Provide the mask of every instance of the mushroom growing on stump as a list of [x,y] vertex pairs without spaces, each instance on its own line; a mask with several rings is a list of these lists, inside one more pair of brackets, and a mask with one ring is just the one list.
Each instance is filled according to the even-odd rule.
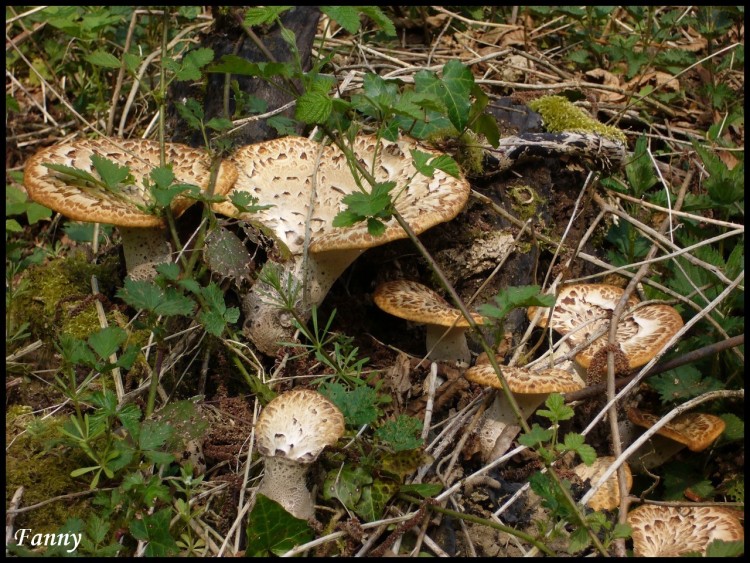
[[[490,364],[474,365],[466,371],[465,377],[468,381],[497,390],[494,401],[484,414],[479,431],[482,459],[487,462],[504,454],[510,442],[520,429],[516,426],[518,421],[503,391],[501,381]],[[525,420],[546,400],[550,392],[565,393],[579,390],[586,386],[583,381],[576,373],[550,368],[534,372],[525,368],[501,366],[501,370]],[[512,437],[506,434],[501,443],[498,439],[508,426],[516,427]]]
[[[726,426],[725,422],[719,417],[710,414],[689,412],[677,416],[660,428],[654,436],[634,452],[630,459],[635,469],[640,471],[657,467],[686,447],[694,452],[700,452],[708,448],[723,432]],[[630,422],[640,427],[649,428],[659,421],[659,417],[630,407],[627,412],[627,417]]]
[[[27,161],[24,173],[24,183],[31,199],[73,220],[115,225],[119,228],[128,275],[131,279],[144,279],[154,277],[156,264],[169,261],[171,250],[165,236],[165,219],[145,210],[154,203],[144,183],[153,169],[160,166],[160,147],[158,142],[139,139],[128,140],[100,138],[95,140],[80,139],[52,146],[39,151]],[[205,151],[174,143],[165,143],[165,162],[173,164],[175,183],[192,184],[206,190],[209,184],[211,158]],[[116,187],[116,192],[53,170],[47,164],[62,165],[82,170],[97,178],[98,174],[92,160],[94,156],[105,158],[121,166],[127,166],[134,181],[127,181]],[[215,185],[215,193],[221,195],[229,190],[238,175],[232,163],[222,162]],[[179,196],[173,199],[171,205],[175,217],[179,217],[195,200]]]
[[[239,148],[232,158],[240,173],[232,193],[245,192],[256,198],[258,204],[273,206],[255,213],[240,213],[230,201],[213,205],[215,211],[261,226],[272,233],[292,257],[282,264],[281,280],[285,281],[289,276],[304,288],[296,309],[303,318],[309,318],[311,308],[320,304],[335,281],[354,260],[368,248],[407,237],[406,233],[394,218],[385,221],[385,231],[379,236],[370,235],[365,222],[346,227],[332,227],[332,220],[347,207],[341,200],[348,195],[360,192],[366,182],[355,179],[343,153],[336,146],[324,146],[302,137],[287,137]],[[431,178],[416,172],[409,150],[417,149],[435,156],[443,154],[421,147],[414,139],[402,138],[396,142],[380,141],[374,136],[358,136],[351,148],[363,166],[372,173],[378,183],[395,182],[396,186],[391,192],[396,208],[416,234],[455,217],[467,202],[470,191],[468,182],[462,178],[454,178],[438,169]],[[259,280],[244,298],[243,307],[246,318],[245,331],[257,348],[267,354],[275,354],[281,341],[290,341],[294,331],[292,320],[268,300],[274,289]],[[309,233],[309,251],[305,260],[304,249],[308,229]]]
[[639,557],[657,557],[678,556],[693,552],[697,552],[705,556],[708,545],[715,540],[732,541],[744,541],[744,530],[736,513],[726,508],[707,506],[685,507],[677,507],[643,504],[628,513],[627,522],[632,528],[633,554]]
[[[590,508],[596,511],[607,510],[612,510],[618,507],[621,499],[617,475],[615,471],[610,477],[596,492],[587,503]],[[597,482],[604,473],[617,458],[610,456],[603,456],[598,458],[589,466],[583,462],[572,469],[582,481],[589,480],[592,485]],[[629,493],[633,483],[632,474],[627,463],[623,463],[626,479],[626,489]]]
[[295,389],[278,396],[268,403],[259,416],[256,426],[257,447],[265,462],[264,474],[257,492],[277,502],[296,518],[309,519],[314,516],[314,504],[312,495],[306,485],[306,475],[311,465],[326,446],[335,444],[344,432],[345,427],[343,414],[333,403],[317,392],[305,389]]
[[[575,347],[588,341],[593,333],[609,326],[611,315],[624,292],[622,288],[605,284],[578,284],[563,287],[558,296],[550,318],[550,309],[545,307],[530,307],[527,312],[530,320],[541,310],[539,326],[543,328],[549,327],[562,335],[569,334],[569,343]],[[665,344],[681,329],[684,323],[679,313],[671,306],[660,304],[650,304],[624,314],[617,325],[616,341],[627,360],[627,369],[632,370],[646,364],[663,349]],[[596,354],[608,344],[608,334],[603,334],[575,356],[575,367],[583,377],[595,359],[600,360],[602,356]],[[632,295],[628,300],[628,308],[632,308],[640,302]]]
[[[412,322],[421,323],[426,326],[426,346],[429,358],[434,361],[458,362],[468,366],[471,358],[465,334],[470,325],[458,309],[450,306],[446,300],[433,290],[417,282],[406,280],[396,280],[379,284],[373,295],[373,300],[378,307],[387,313]],[[483,317],[475,312],[472,316],[476,324],[483,324]]]

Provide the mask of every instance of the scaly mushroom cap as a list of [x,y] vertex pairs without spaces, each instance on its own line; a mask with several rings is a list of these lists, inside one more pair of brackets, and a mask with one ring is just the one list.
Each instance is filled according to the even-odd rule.
[[[526,394],[565,393],[579,390],[585,388],[585,383],[576,373],[554,368],[550,368],[538,371],[532,371],[525,368],[501,366],[502,371],[512,393]],[[466,380],[485,386],[502,389],[500,381],[491,365],[487,364],[481,364],[469,368],[465,373]]]
[[[590,508],[596,511],[605,510],[612,510],[618,507],[620,503],[620,493],[616,471],[597,491],[589,500],[587,504]],[[592,485],[597,482],[602,475],[616,459],[611,456],[604,456],[596,459],[593,464],[589,466],[582,463],[572,469],[581,480],[590,480]],[[622,463],[625,470],[627,492],[632,488],[633,481],[631,471],[627,463]]]
[[[450,306],[448,302],[433,290],[417,282],[406,280],[395,280],[380,284],[376,289],[373,295],[373,300],[380,309],[394,316],[415,322],[449,327],[456,321],[455,326],[461,328],[468,328],[469,324],[458,309]],[[483,324],[483,319],[481,315],[475,313],[471,315],[477,324]]]
[[[657,434],[667,437],[688,447],[691,451],[698,452],[705,450],[723,433],[726,425],[722,419],[716,416],[704,413],[695,413],[689,412],[677,416],[658,430]],[[633,423],[641,427],[650,428],[660,419],[658,416],[632,408],[627,410],[628,419]]]
[[[588,340],[591,334],[608,325],[611,314],[624,293],[622,288],[605,284],[579,284],[565,287],[560,291],[549,322],[550,328],[563,335],[573,332],[570,337],[570,343],[576,346]],[[683,321],[677,310],[668,305],[654,304],[645,306],[623,316],[618,324],[616,339],[628,359],[630,369],[634,369],[648,363],[683,326]],[[576,362],[587,369],[596,353],[608,343],[608,336],[604,334],[576,356]],[[539,324],[543,329],[548,326],[549,308],[541,307],[530,307],[527,312],[530,319],[541,309],[542,315]],[[632,296],[628,300],[628,307],[632,308],[640,302],[636,297]]]
[[324,448],[335,443],[344,433],[344,418],[341,412],[334,404],[319,393],[305,389],[295,389],[278,396],[267,404],[258,418],[256,429],[258,451],[264,456],[284,458],[299,463],[313,463]]
[[718,507],[675,507],[652,505],[642,505],[628,513],[627,520],[633,530],[632,534],[634,555],[643,557],[678,556],[690,552],[699,552],[705,555],[707,547],[713,540],[733,541],[744,540],[744,531],[738,518],[732,511]]
[[[310,251],[314,253],[348,249],[363,249],[407,237],[406,233],[393,218],[386,222],[385,232],[376,238],[369,234],[365,222],[342,228],[332,228],[333,218],[347,207],[341,202],[344,196],[361,191],[342,152],[336,146],[324,146],[302,137],[290,136],[239,148],[231,157],[240,174],[232,192],[248,192],[258,199],[258,204],[273,206],[253,214],[241,214],[230,201],[214,204],[214,211],[265,225],[286,245],[292,254],[302,254],[306,226],[312,200],[314,204],[310,222]],[[373,174],[377,182],[396,182],[397,187],[391,193],[397,209],[417,234],[455,217],[467,202],[470,190],[468,182],[464,178],[457,179],[439,170],[430,178],[416,172],[409,151],[416,149],[439,157],[442,153],[422,147],[415,140],[405,137],[394,143],[382,140],[379,145],[376,136],[364,135],[355,139],[352,149],[364,168]],[[316,176],[316,163],[321,153]],[[364,181],[363,185],[369,192],[370,188]]]
[[[27,161],[24,174],[24,183],[31,199],[73,220],[88,222],[96,222],[126,227],[158,227],[164,224],[163,219],[138,208],[152,203],[143,181],[148,178],[154,168],[160,166],[159,142],[140,139],[99,139],[79,139],[45,148],[39,151]],[[72,179],[45,166],[48,163],[68,166],[84,170],[98,179],[98,175],[92,163],[92,155],[96,155],[129,167],[136,184],[121,185],[122,197]],[[176,143],[165,143],[166,163],[172,163],[176,182],[196,185],[205,190],[209,184],[211,159],[205,151]],[[233,163],[223,162],[220,167],[215,187],[215,193],[221,195],[229,191],[237,176]],[[171,204],[174,213],[177,217],[195,201],[185,197],[176,197]]]

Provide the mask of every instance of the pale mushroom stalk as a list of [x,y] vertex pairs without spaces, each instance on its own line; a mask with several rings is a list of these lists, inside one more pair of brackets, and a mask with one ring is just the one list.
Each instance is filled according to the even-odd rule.
[[[466,371],[465,378],[471,382],[496,389],[496,396],[492,404],[485,412],[479,428],[479,434],[483,461],[495,459],[507,451],[511,441],[520,430],[516,416],[501,386],[500,381],[491,365],[481,364],[473,367]],[[585,385],[583,381],[576,373],[550,368],[535,372],[525,368],[503,366],[501,369],[524,420],[528,419],[553,391],[563,393],[582,389]]]
[[171,246],[166,237],[166,230],[157,227],[147,228],[118,227],[123,247],[123,253],[128,277],[135,280],[152,279],[156,276],[156,265],[171,262]]
[[466,338],[466,327],[455,327],[446,329],[446,326],[426,324],[426,347],[428,351],[428,359],[435,361],[449,361],[456,362],[468,365],[471,359],[471,355]]
[[[264,475],[258,487],[257,492],[281,504],[285,510],[297,518],[306,520],[314,517],[314,500],[311,492],[306,485],[306,477],[311,465],[292,461],[279,457],[266,457],[264,464]],[[283,490],[283,495],[278,493]]]

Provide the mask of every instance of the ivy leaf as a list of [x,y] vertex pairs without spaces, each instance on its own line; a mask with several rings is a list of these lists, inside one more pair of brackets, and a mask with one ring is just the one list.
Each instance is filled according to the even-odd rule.
[[442,80],[443,88],[438,89],[446,106],[448,117],[456,129],[460,132],[464,130],[468,122],[471,104],[470,95],[474,82],[474,78],[470,69],[456,59],[444,64]]
[[348,509],[353,510],[361,498],[364,486],[373,483],[372,475],[363,467],[353,467],[346,465],[339,471],[329,471],[326,477],[323,487],[323,498],[326,500],[337,499]]
[[281,555],[298,545],[305,543],[313,539],[314,535],[306,521],[295,517],[290,514],[278,503],[262,494],[258,494],[253,508],[248,518],[247,535],[247,546],[246,556],[253,557],[266,557],[270,555]]
[[415,418],[402,414],[394,421],[388,421],[375,431],[375,436],[380,440],[392,448],[396,452],[413,449],[420,447],[423,443],[422,439],[417,436],[422,431],[422,422]]

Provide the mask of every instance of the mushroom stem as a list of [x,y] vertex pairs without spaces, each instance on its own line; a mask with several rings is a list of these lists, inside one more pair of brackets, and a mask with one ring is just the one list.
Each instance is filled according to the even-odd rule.
[[426,347],[428,351],[428,358],[433,361],[442,361],[457,362],[469,365],[471,357],[466,338],[466,328],[456,327],[448,329],[444,326],[428,324],[426,326]]
[[[506,452],[515,436],[520,432],[520,426],[511,406],[502,390],[497,390],[495,399],[491,405],[485,412],[479,431],[483,459],[487,461],[498,458]],[[524,420],[528,419],[545,400],[549,393],[531,394],[514,393],[514,397],[518,405]],[[516,427],[510,435],[505,429],[510,426]]]
[[654,435],[634,452],[629,459],[632,469],[639,473],[644,473],[663,464],[687,446],[663,436]]
[[277,502],[288,512],[298,519],[308,520],[314,516],[314,504],[312,495],[306,485],[306,475],[311,465],[288,460],[282,457],[265,457],[265,464],[264,475],[258,488],[257,492]]
[[128,277],[133,280],[152,280],[157,274],[155,267],[159,264],[169,262],[171,258],[171,247],[165,236],[165,230],[158,227],[153,228],[149,227],[118,227],[122,239],[124,256]]
[[[279,276],[282,283],[282,287],[286,287],[286,281],[290,275],[294,283],[301,286],[295,309],[300,318],[306,321],[310,318],[312,307],[320,305],[336,280],[364,250],[360,249],[308,253],[308,259],[306,263],[301,255],[293,255],[291,259],[280,265],[275,262],[267,262],[263,269],[281,266]],[[292,340],[295,330],[293,315],[278,306],[279,300],[275,289],[266,283],[258,280],[243,299],[243,309],[246,319],[244,327],[245,334],[261,352],[274,356],[280,347],[280,342],[288,342]],[[264,276],[261,270],[260,280]]]

